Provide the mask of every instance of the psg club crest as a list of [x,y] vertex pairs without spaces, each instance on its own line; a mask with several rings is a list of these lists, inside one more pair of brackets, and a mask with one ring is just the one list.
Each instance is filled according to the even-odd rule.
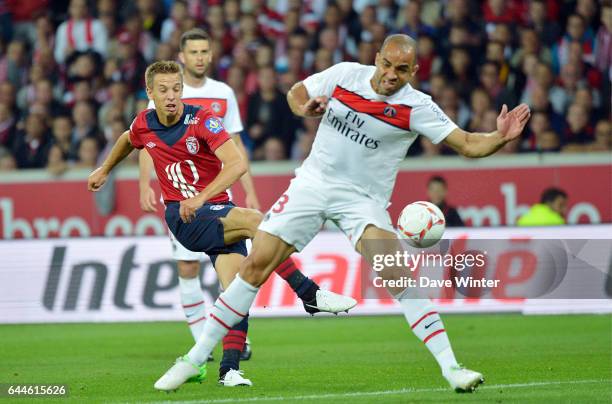
[[386,108],[385,106],[384,112],[383,110],[384,115],[390,118],[392,118],[396,116],[396,112],[397,113],[395,108],[391,106],[387,106]]
[[219,114],[221,110],[221,105],[220,103],[215,101],[216,102],[212,102],[211,107],[212,110],[217,114]]
[[223,130],[223,127],[219,119],[218,119],[214,117],[210,117],[205,121],[205,125],[208,130],[215,134],[217,134]]
[[197,154],[199,150],[199,144],[198,140],[195,137],[191,136],[186,139],[186,147],[189,153],[193,154]]

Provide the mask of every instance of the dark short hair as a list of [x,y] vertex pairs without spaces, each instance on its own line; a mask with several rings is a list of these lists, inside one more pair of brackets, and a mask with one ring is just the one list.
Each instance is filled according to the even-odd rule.
[[436,175],[434,176],[433,176],[429,179],[427,184],[428,186],[433,183],[439,183],[447,187],[447,183],[445,179],[442,176]]
[[205,40],[210,41],[210,37],[208,33],[204,30],[200,28],[193,28],[183,33],[180,38],[180,43],[179,48],[181,52],[184,49],[187,41],[192,40]]
[[563,190],[559,188],[554,187],[550,187],[550,188],[545,189],[542,194],[540,199],[540,203],[549,203],[553,202],[559,197],[567,198],[568,197],[567,193]]

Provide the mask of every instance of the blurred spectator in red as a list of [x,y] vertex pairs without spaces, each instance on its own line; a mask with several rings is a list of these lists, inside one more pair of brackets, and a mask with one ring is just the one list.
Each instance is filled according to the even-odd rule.
[[248,104],[248,95],[244,86],[245,80],[245,76],[241,68],[237,66],[232,66],[228,71],[227,79],[227,83],[232,89],[234,91],[240,112],[240,117],[242,122],[246,122],[247,118]]
[[56,39],[54,55],[55,59],[58,64],[63,64],[69,56],[76,52],[81,52],[92,50],[98,53],[102,56],[106,56],[108,34],[105,27],[100,20],[91,18],[88,14],[87,0],[70,0],[70,5],[68,10],[70,18],[59,25],[56,34]]
[[50,146],[50,140],[48,135],[44,117],[34,113],[28,115],[25,121],[25,127],[23,131],[18,132],[16,140],[13,147],[13,153],[16,159],[18,168],[43,168],[46,164],[48,151]]
[[[433,37],[427,34],[424,34],[419,36],[417,40],[418,58],[418,62],[419,68],[417,72],[417,76],[420,82],[423,83],[428,82],[430,77],[433,72],[439,72],[442,67],[442,59],[437,55],[435,47],[435,42]],[[363,64],[373,64],[374,57],[372,57],[371,61]],[[375,49],[371,50],[375,55]]]
[[117,64],[120,80],[128,84],[130,91],[134,92],[144,88],[144,74],[147,64],[143,55],[139,50],[137,46],[136,39],[132,34],[127,31],[119,34],[119,48]]

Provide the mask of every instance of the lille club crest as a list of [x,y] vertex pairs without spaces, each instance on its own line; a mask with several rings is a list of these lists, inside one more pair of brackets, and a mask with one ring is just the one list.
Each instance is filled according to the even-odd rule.
[[195,137],[191,136],[186,139],[186,147],[189,153],[193,154],[197,154],[199,150],[199,144],[198,140]]

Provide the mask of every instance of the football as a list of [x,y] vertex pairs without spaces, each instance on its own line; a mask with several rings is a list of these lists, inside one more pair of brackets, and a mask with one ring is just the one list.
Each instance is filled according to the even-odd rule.
[[397,226],[401,237],[405,238],[411,246],[424,248],[434,246],[441,238],[445,230],[445,218],[441,210],[435,205],[429,202],[423,201],[418,201],[409,204],[403,209],[398,219]]

